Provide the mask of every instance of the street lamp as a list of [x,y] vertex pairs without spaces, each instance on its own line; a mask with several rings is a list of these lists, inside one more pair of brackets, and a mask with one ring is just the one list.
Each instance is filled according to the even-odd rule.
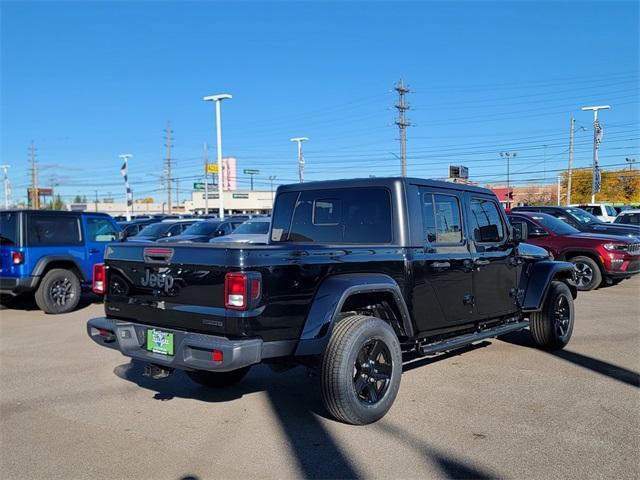
[[308,137],[298,137],[294,138],[291,138],[290,141],[297,142],[298,148],[298,156],[299,176],[299,180],[302,184],[304,180],[304,159],[302,149],[302,142],[310,140]]
[[626,157],[625,160],[629,165],[629,171],[632,171],[633,168],[632,167],[634,162],[635,164],[636,160],[635,158]]
[[221,121],[220,104],[222,100],[231,99],[233,95],[227,94],[220,94],[202,97],[204,101],[215,101],[216,123],[217,145],[218,182],[219,206],[219,218],[224,220],[223,184],[222,179],[223,168],[222,167],[222,150],[221,127]]
[[500,152],[500,157],[507,160],[507,208],[510,208],[511,204],[511,200],[510,179],[510,159],[513,158],[515,159],[517,155],[517,152]]
[[276,178],[276,176],[269,176],[270,185],[271,195],[272,206],[272,210],[273,212],[274,195],[273,186],[273,182]]

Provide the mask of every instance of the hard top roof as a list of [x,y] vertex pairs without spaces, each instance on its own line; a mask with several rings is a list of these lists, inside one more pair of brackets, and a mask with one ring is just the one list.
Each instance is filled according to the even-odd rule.
[[391,188],[397,184],[415,184],[428,187],[449,189],[461,191],[468,191],[485,194],[494,195],[490,190],[475,186],[458,183],[412,177],[373,177],[371,178],[360,178],[309,182],[283,185],[278,188],[278,192],[340,188],[381,186]]

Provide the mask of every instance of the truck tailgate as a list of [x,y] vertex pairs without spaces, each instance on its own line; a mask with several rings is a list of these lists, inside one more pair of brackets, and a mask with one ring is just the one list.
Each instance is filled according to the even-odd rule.
[[227,258],[227,249],[210,246],[179,245],[161,246],[154,244],[125,243],[109,245],[106,252],[107,278],[107,288],[105,294],[105,312],[110,317],[174,329],[205,332],[216,335],[233,336],[241,334],[239,318],[227,323],[225,316],[224,299],[224,278],[229,269]]

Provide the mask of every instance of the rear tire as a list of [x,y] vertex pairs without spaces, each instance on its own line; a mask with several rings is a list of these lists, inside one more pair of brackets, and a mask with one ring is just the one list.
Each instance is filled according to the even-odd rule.
[[598,264],[596,261],[589,257],[583,256],[577,256],[570,259],[570,262],[574,264],[576,268],[576,286],[579,291],[589,291],[598,287],[602,282],[602,273]]
[[568,343],[571,337],[574,324],[574,304],[570,289],[565,283],[557,281],[553,281],[551,285],[544,304],[541,311],[532,313],[530,319],[530,330],[534,341],[537,346],[545,350],[558,350],[564,348]]
[[81,286],[80,281],[75,273],[69,270],[63,269],[52,269],[45,274],[38,287],[35,293],[35,300],[38,307],[44,312],[48,314],[61,314],[73,311],[77,306],[80,300],[81,294]]
[[216,388],[222,388],[231,386],[236,384],[242,380],[250,370],[250,367],[244,367],[239,369],[227,372],[214,372],[201,370],[189,371],[185,372],[190,379],[199,384],[207,387]]
[[321,373],[321,386],[323,402],[328,412],[335,418],[346,423],[357,425],[369,424],[382,418],[391,407],[398,393],[402,370],[402,355],[399,341],[391,326],[379,318],[359,315],[353,315],[342,320],[335,326],[322,360]]

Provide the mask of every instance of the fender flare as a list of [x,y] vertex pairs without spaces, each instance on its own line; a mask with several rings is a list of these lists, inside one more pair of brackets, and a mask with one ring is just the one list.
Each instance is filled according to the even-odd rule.
[[392,294],[399,311],[403,327],[407,336],[413,337],[414,331],[409,312],[397,282],[387,275],[383,274],[343,274],[332,276],[323,281],[317,291],[305,321],[295,353],[296,356],[323,354],[334,326],[343,305],[350,296],[362,293],[383,292]]
[[[521,278],[520,290],[524,292],[522,304],[522,311],[527,312],[540,311],[544,303],[551,283],[556,277],[560,277],[561,279],[574,280],[575,272],[574,265],[570,262],[546,260],[542,260],[530,264],[524,273]],[[569,284],[575,299],[577,290],[574,285]]]
[[40,278],[50,263],[59,261],[72,262],[80,274],[80,281],[82,282],[87,281],[86,275],[81,266],[74,257],[66,255],[46,255],[39,258],[31,274],[33,280],[32,281],[34,287],[38,284]]

